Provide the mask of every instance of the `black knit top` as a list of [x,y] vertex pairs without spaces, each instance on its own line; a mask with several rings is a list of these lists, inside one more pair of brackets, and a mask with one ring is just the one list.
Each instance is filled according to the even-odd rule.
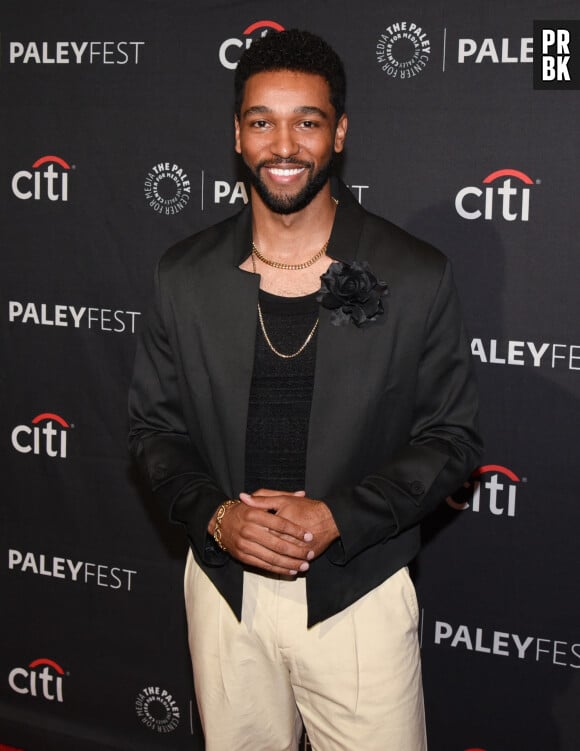
[[[257,328],[254,367],[249,403],[246,439],[245,490],[250,493],[262,487],[291,492],[304,489],[307,440],[314,376],[316,349],[316,333],[301,354],[291,359],[283,359],[272,352],[266,341],[259,322]],[[316,322],[319,306],[315,293],[302,297],[280,297],[260,290],[259,297],[266,331],[274,347],[281,353],[288,354],[296,352],[302,345]]]

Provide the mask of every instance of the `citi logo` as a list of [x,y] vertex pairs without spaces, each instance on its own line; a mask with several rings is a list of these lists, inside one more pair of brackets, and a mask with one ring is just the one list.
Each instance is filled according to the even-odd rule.
[[234,70],[237,66],[242,51],[250,47],[254,38],[266,36],[270,30],[280,31],[284,31],[284,27],[280,24],[274,21],[268,20],[263,20],[252,23],[243,32],[243,38],[230,38],[225,40],[220,46],[218,54],[221,65],[227,69]]
[[42,698],[49,701],[63,702],[63,677],[66,673],[59,664],[52,660],[44,658],[33,660],[27,668],[17,667],[8,674],[8,682],[11,689],[18,694]]
[[51,201],[68,201],[68,171],[72,168],[65,160],[60,157],[52,155],[46,155],[36,160],[32,165],[32,171],[26,170],[20,170],[12,177],[12,192],[19,200],[41,200],[46,197]]
[[530,206],[530,190],[529,186],[534,185],[534,180],[521,171],[513,169],[502,169],[493,172],[483,179],[483,188],[476,186],[468,186],[460,189],[455,198],[455,208],[460,217],[467,220],[475,220],[482,217],[486,220],[491,220],[501,212],[501,217],[507,221],[528,221]]
[[67,458],[67,430],[72,427],[68,422],[58,415],[53,413],[42,413],[34,417],[31,425],[18,425],[12,430],[11,439],[13,448],[20,453],[26,454],[43,455],[53,458]]
[[521,482],[526,482],[528,478],[521,478],[509,468],[501,465],[489,464],[478,468],[472,473],[470,481],[465,483],[463,490],[456,493],[454,497],[450,496],[446,499],[447,504],[458,511],[470,509],[476,513],[488,511],[495,516],[515,517],[516,513],[517,490]]

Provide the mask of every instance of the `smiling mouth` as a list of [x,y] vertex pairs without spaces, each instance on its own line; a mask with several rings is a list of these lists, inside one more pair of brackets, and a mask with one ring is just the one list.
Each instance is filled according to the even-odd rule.
[[276,167],[267,167],[266,169],[273,175],[283,177],[288,177],[292,176],[297,175],[304,171],[305,167],[286,168]]

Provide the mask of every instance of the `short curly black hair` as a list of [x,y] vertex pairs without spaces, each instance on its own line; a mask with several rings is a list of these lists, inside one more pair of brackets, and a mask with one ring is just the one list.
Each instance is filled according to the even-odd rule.
[[234,85],[235,95],[235,112],[239,117],[246,83],[252,75],[266,71],[289,70],[321,75],[327,82],[330,90],[330,100],[335,110],[337,120],[344,113],[346,93],[346,78],[343,64],[340,58],[327,42],[320,37],[307,31],[291,29],[279,32],[271,32],[256,41],[243,53],[236,69]]

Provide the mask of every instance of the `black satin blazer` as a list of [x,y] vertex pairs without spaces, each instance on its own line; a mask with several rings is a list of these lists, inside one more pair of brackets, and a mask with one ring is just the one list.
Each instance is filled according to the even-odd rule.
[[[389,284],[385,314],[365,327],[332,325],[330,311],[321,307],[306,466],[306,494],[328,503],[341,535],[306,573],[309,626],[330,616],[365,594],[411,560],[419,549],[419,522],[447,495],[456,489],[476,465],[481,447],[476,425],[477,399],[469,351],[448,262],[441,253],[384,220],[365,211],[341,182],[333,192],[340,201],[327,251],[332,258],[345,261],[366,260],[377,277]],[[238,269],[251,250],[251,211],[248,206],[239,214],[192,237],[169,250],[157,266],[155,299],[140,337],[130,395],[130,447],[158,496],[169,505],[171,519],[185,524],[194,555],[239,618],[241,613],[243,566],[217,548],[206,530],[209,520],[219,503],[244,491],[245,432],[256,335],[259,276]]]

